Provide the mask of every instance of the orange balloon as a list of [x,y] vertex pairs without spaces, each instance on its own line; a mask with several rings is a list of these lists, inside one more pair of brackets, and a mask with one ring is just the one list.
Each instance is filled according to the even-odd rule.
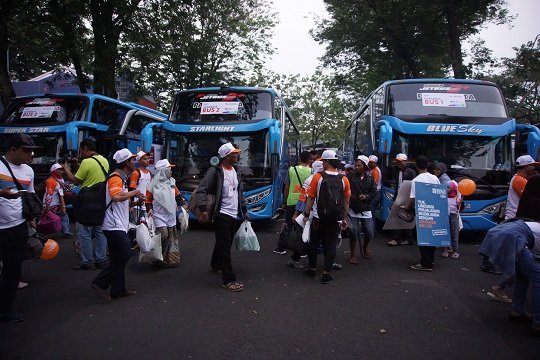
[[476,185],[474,181],[470,179],[462,179],[458,184],[458,189],[461,194],[465,196],[467,196],[473,194],[476,190]]
[[48,239],[45,243],[40,258],[44,260],[50,260],[54,258],[58,254],[59,250],[59,246],[57,242],[51,239]]

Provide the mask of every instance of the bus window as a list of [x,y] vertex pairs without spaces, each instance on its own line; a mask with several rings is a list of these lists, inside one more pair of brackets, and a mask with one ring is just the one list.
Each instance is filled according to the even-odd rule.
[[350,124],[346,131],[344,148],[343,152],[343,160],[347,163],[353,163],[355,159],[355,155],[352,150],[353,148],[352,144],[353,145],[355,141],[355,136],[357,123],[355,120],[354,122]]
[[281,112],[283,104],[282,103],[281,98],[280,100],[277,96],[274,101],[274,118],[279,121],[281,120]]
[[120,130],[122,126],[125,116],[129,109],[128,108],[118,104],[100,99],[96,99],[93,104],[92,116],[91,117],[92,122],[100,124],[108,125],[110,130]]
[[383,116],[384,112],[384,89],[385,88],[381,87],[373,93],[373,98],[374,114],[373,123],[374,128],[376,123]]
[[369,149],[372,148],[371,143],[371,128],[370,130],[371,122],[371,106],[367,106],[358,117],[357,126],[357,133],[355,147],[355,158],[359,155],[369,155]]
[[138,114],[131,117],[126,129],[126,135],[131,136],[136,135],[140,135],[142,131],[142,130],[147,124],[156,121],[146,116]]
[[272,99],[271,94],[267,92],[235,92],[227,90],[218,92],[181,92],[176,97],[173,110],[171,114],[170,121],[174,123],[222,122],[235,121],[251,121],[267,119],[271,119],[273,114]]
[[9,105],[0,121],[0,123],[11,125],[36,125],[62,123],[79,120],[84,120],[85,109],[87,102],[85,98],[73,96],[59,97],[41,97],[14,99]]

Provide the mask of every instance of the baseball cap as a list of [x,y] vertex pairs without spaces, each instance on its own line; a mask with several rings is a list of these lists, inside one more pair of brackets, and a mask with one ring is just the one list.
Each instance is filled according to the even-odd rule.
[[226,143],[221,146],[218,151],[218,154],[220,158],[223,158],[227,156],[232,153],[237,153],[241,152],[241,150],[236,148],[229,142],[230,143]]
[[113,158],[118,164],[123,162],[131,158],[137,156],[134,154],[132,154],[130,150],[126,148],[114,152],[116,153],[113,156]]
[[368,165],[369,161],[368,157],[364,155],[359,155],[357,158],[357,160],[361,160],[366,166]]
[[326,160],[338,159],[336,152],[333,150],[325,150],[322,154],[321,159]]
[[395,159],[399,161],[407,161],[408,159],[407,155],[403,154],[404,153],[400,153],[398,154],[397,154]]
[[143,151],[138,151],[140,152],[137,152],[136,156],[136,160],[139,161],[143,156],[148,155],[148,156],[151,154]]
[[167,168],[171,167],[175,167],[176,165],[171,165],[167,159],[161,159],[163,160],[159,160],[155,165],[155,169],[158,171]]
[[312,172],[315,173],[320,172],[324,170],[322,161],[318,160],[312,163]]
[[62,169],[63,168],[62,165],[61,165],[57,163],[56,163],[52,165],[50,169],[50,171],[51,173],[59,169]]
[[518,157],[516,161],[516,166],[520,167],[521,166],[532,165],[530,164],[540,165],[540,163],[536,162],[530,155],[525,155]]
[[378,157],[374,155],[370,155],[368,158],[370,162],[374,162],[377,163],[378,161]]
[[15,134],[10,137],[8,141],[8,148],[18,148],[37,149],[42,147],[40,146],[36,146],[31,136],[27,134]]

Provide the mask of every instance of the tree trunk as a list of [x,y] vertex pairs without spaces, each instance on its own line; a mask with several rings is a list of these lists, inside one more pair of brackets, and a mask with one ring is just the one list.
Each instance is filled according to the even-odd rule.
[[0,94],[2,103],[5,108],[11,99],[16,95],[12,84],[8,70],[8,50],[9,46],[8,41],[7,25],[13,4],[13,0],[0,0]]
[[450,2],[446,8],[446,15],[448,27],[449,53],[450,58],[454,75],[454,78],[459,79],[465,78],[465,72],[463,64],[463,58],[461,45],[460,38],[460,34],[457,11],[456,4]]

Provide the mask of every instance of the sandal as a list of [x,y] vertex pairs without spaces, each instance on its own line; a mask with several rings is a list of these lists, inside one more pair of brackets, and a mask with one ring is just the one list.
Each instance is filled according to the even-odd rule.
[[359,263],[359,262],[356,257],[355,258],[351,258],[347,261],[351,264],[356,265],[360,264]]
[[364,259],[371,259],[372,254],[370,250],[366,249],[364,249]]
[[397,246],[401,245],[395,240],[392,240],[386,243],[388,244],[386,245],[391,246]]
[[238,282],[228,282],[230,283],[224,284],[221,286],[227,290],[234,292],[239,292],[243,290],[244,289],[244,285],[242,283]]

